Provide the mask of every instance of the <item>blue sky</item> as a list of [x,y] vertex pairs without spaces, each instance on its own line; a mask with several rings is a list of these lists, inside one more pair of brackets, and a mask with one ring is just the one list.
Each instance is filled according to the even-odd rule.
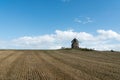
[[[0,0],[0,40],[1,46],[6,45],[2,48],[29,48],[27,45],[27,47],[19,46],[17,43],[17,46],[9,44],[8,46],[8,43],[13,42],[14,44],[14,40],[17,40],[22,38],[27,36],[28,37],[32,39],[29,40],[34,40],[33,38],[37,38],[42,36],[42,37],[46,35],[50,36],[53,35],[57,35],[56,30],[63,32],[69,32],[72,30],[73,33],[77,33],[84,32],[96,37],[99,36],[99,32],[96,31],[101,30],[108,32],[109,34],[109,31],[114,32],[119,35],[120,25],[120,0]],[[64,41],[65,43],[67,45],[63,45],[62,43],[59,43],[59,46],[70,46],[66,42],[70,40],[71,38],[68,40]],[[35,39],[36,44],[28,45],[31,46],[30,48],[36,48],[36,46],[37,42]],[[109,44],[113,45],[113,42],[117,42],[118,45],[119,41],[120,40],[116,41],[112,40]],[[84,40],[82,41],[84,47],[89,46],[86,44],[84,44]],[[54,46],[52,43],[56,43],[56,41],[55,41],[51,42],[48,42]],[[43,46],[37,47],[38,48],[44,48],[47,46],[41,47]],[[23,45],[25,41],[22,39],[23,41]],[[55,38],[55,40],[59,39],[57,38]],[[41,43],[39,43],[37,44],[41,45]],[[107,39],[110,40],[112,39]]]

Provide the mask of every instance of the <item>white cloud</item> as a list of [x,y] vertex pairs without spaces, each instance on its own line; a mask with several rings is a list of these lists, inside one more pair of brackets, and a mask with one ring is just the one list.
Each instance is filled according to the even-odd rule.
[[89,17],[85,17],[79,16],[79,17],[74,19],[75,22],[81,24],[85,24],[92,23],[94,21]]
[[74,21],[78,23],[82,23],[82,20],[78,19],[80,18],[75,18],[75,20]]
[[93,36],[91,34],[84,32],[76,32],[72,30],[63,31],[57,30],[56,29],[56,33],[55,38],[63,41],[68,41],[74,39],[72,38],[77,38],[82,41],[91,40],[93,39]]
[[98,37],[102,39],[115,39],[120,41],[120,34],[114,31],[110,30],[104,31],[106,30],[98,30],[96,31],[100,34],[99,35]]
[[48,48],[50,47],[46,45],[50,45],[51,47],[51,43],[54,43],[54,37],[53,39],[52,35],[44,35],[42,36],[31,37],[29,36],[21,37],[17,39],[12,40],[12,44],[13,42],[16,46],[20,46],[24,48]]
[[62,30],[56,30],[55,33],[51,34],[44,35],[31,37],[32,36],[25,36],[11,40],[12,41],[0,41],[0,48],[12,48],[29,49],[57,49],[63,47],[70,47],[71,45],[71,41],[73,38],[77,38],[80,42],[80,47],[93,48],[97,49],[98,50],[111,50],[111,49],[115,50],[119,50],[120,46],[120,34],[114,31],[110,30],[97,30],[97,35],[95,36],[92,34],[85,32],[76,32],[72,30],[60,31]]

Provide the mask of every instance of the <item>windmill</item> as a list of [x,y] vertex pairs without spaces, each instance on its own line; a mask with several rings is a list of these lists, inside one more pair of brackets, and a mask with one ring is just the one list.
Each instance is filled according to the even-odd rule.
[[72,45],[71,43],[71,48],[79,48],[79,41],[75,38],[71,41]]

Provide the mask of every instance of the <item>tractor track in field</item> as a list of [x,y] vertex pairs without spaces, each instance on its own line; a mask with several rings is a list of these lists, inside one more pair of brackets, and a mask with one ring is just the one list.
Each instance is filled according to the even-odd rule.
[[[0,64],[0,73],[3,73],[1,74],[0,75],[0,79],[3,80],[7,80],[6,77],[6,76],[10,69],[13,69],[11,67],[13,62],[18,59],[16,58],[19,57],[20,54],[18,53],[19,54],[12,53],[12,54],[7,56],[7,58],[3,60]],[[8,77],[8,76],[7,75],[7,77]]]
[[[17,51],[13,50],[15,51],[1,51],[0,54],[0,80],[119,80],[120,78],[120,66],[116,63],[120,63],[119,62],[120,57],[112,54],[113,53],[108,54],[105,53],[99,54],[96,51],[94,55],[93,54],[93,50],[91,54],[91,52],[87,52],[84,54],[85,50],[84,52],[79,52],[79,50],[68,51],[66,50],[44,50],[22,50]],[[103,59],[100,63],[100,57],[104,58]],[[117,59],[117,62],[116,62],[112,60]],[[108,57],[113,57],[112,58],[111,60]],[[115,54],[119,55],[118,53]],[[109,56],[107,57],[106,55],[108,55]]]
[[[75,80],[71,75],[67,74],[60,69],[59,69],[57,65],[53,65],[52,62],[49,62],[48,60],[45,60],[49,58],[46,58],[46,56],[43,55],[43,54],[46,54],[46,52],[43,52],[43,53],[36,53],[36,55],[40,60],[42,60],[42,62],[44,62],[44,66],[47,66],[45,67],[46,68],[46,70],[48,73],[51,73],[51,77],[53,78],[49,80],[65,80],[68,79],[68,80]],[[45,58],[46,58],[46,59]]]
[[[88,74],[95,77],[100,78],[100,76],[96,76],[96,74],[95,76],[96,72],[100,74],[98,75],[104,76],[105,74],[104,75],[102,71],[105,71],[110,74],[106,74],[110,77],[105,76],[108,78],[110,79],[108,80],[112,80],[111,79],[116,77],[119,76],[120,73],[119,69],[120,70],[120,65],[115,63],[114,64],[112,63],[105,62],[99,61],[100,59],[93,60],[92,58],[92,61],[90,57],[90,59],[88,58],[84,58],[80,56],[80,53],[78,56],[78,52],[76,56],[76,54],[72,54],[70,55],[60,51],[59,53],[59,51],[55,51],[56,54],[51,55],[53,54],[50,55],[54,57],[57,59],[59,59],[64,62],[68,62],[69,64],[67,65],[71,64],[69,65],[72,66],[78,69],[82,70]],[[92,68],[94,69],[91,68],[90,70],[88,66],[93,67],[97,67],[96,69]],[[100,71],[96,70],[99,68],[102,70]],[[57,53],[59,56],[60,57],[55,56]],[[65,61],[63,58],[63,57],[67,59]],[[94,75],[90,73],[92,73],[95,72],[95,74]],[[113,71],[114,75],[114,76],[111,74]],[[74,62],[71,61],[70,63],[70,59],[74,61]],[[117,67],[119,70],[116,69]],[[102,66],[107,66],[105,67]],[[78,61],[80,62],[77,62]],[[114,65],[115,64],[117,65]],[[118,67],[119,65],[119,68]],[[109,68],[106,68],[107,67]]]
[[16,74],[16,76],[12,75],[14,74],[12,73],[16,71],[16,65],[18,65],[22,59],[23,60],[25,59],[21,57],[23,57],[23,53],[21,54],[12,62],[10,67],[9,70],[6,75],[7,79],[14,80],[15,77],[19,76],[17,71],[15,74]]
[[[64,55],[58,52],[54,51],[52,52],[54,53],[49,54],[51,53],[46,54],[48,55],[52,58],[58,61],[60,62],[58,63],[62,63],[68,66],[68,68],[70,68],[72,69],[66,72],[70,72],[73,71],[71,75],[74,77],[75,74],[77,76],[75,77],[79,77],[75,79],[79,80],[77,79],[80,78],[78,79],[84,80],[88,80],[86,79],[87,76],[88,79],[88,77],[92,79],[94,78],[94,80],[100,80],[100,79],[94,76],[90,76],[92,75],[87,73],[89,72],[86,72],[86,68],[85,67],[80,65],[81,64],[77,58],[76,60],[77,55],[73,60],[72,58],[67,55]],[[83,75],[86,76],[86,77],[82,77]],[[70,60],[72,59],[73,61]],[[74,59],[75,59],[75,60],[74,61]],[[77,63],[77,64],[76,65],[76,63]],[[79,65],[78,66],[78,64],[79,64]]]
[[13,52],[11,53],[10,54],[6,56],[1,59],[0,58],[0,63],[1,63],[5,60],[12,56],[13,55],[15,54]]
[[41,61],[38,61],[37,58],[34,53],[28,53],[28,51],[24,51],[26,52],[22,53],[22,55],[21,55],[11,64],[11,68],[7,74],[6,77],[7,75],[8,79],[13,80],[48,80],[45,75],[47,74],[43,72],[45,71],[40,70],[40,72],[38,69],[40,65],[37,64],[40,64]]
[[[89,78],[96,80],[94,79],[99,80],[100,80],[100,77],[95,75],[97,71],[98,74],[99,72],[99,75],[103,76],[106,74],[103,74],[103,72],[98,71],[93,68],[94,69],[89,69],[88,65],[89,67],[90,65],[88,64],[91,63],[93,64],[91,66],[95,67],[100,64],[98,64],[99,62],[89,60],[89,61],[83,58],[81,58],[77,56],[73,55],[75,56],[71,55],[62,53],[57,51],[58,52],[54,51],[55,52],[51,54],[47,54],[50,56],[56,60],[57,60],[75,69],[77,70],[75,71],[78,71],[75,73],[77,76],[78,73],[77,72],[79,72],[80,73],[79,71],[82,71],[82,74],[85,74],[86,77],[91,77]],[[110,79],[108,80],[110,80],[116,76],[116,78],[119,74],[119,73],[116,69],[116,73],[114,73],[114,76],[110,74],[109,75],[109,77],[105,76],[108,78]],[[101,67],[104,66],[101,62],[101,66],[100,66],[98,66],[98,69],[99,68],[104,71],[105,70],[104,67]],[[111,73],[110,71],[112,70],[108,67],[108,69],[106,69],[108,73]],[[114,66],[113,68],[115,68]],[[72,60],[74,61],[71,61]],[[91,74],[92,73],[94,74]]]
[[[57,59],[52,56],[51,55],[49,52],[44,52],[46,53],[41,55],[46,56],[45,60],[46,58],[46,62],[47,61],[56,67],[60,69],[63,73],[68,75],[74,80],[80,80],[78,79],[82,80],[86,80],[85,77],[82,77],[87,75],[83,73],[83,74],[81,74],[82,72],[81,71],[70,66],[64,62],[60,61],[62,60]],[[62,67],[61,68],[61,66],[62,66]]]

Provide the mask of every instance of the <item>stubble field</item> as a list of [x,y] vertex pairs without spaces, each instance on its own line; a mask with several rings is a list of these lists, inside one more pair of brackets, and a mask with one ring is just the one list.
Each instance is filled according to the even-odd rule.
[[116,52],[107,52],[89,51],[71,50],[1,50],[0,53],[0,80],[120,80],[120,53]]

